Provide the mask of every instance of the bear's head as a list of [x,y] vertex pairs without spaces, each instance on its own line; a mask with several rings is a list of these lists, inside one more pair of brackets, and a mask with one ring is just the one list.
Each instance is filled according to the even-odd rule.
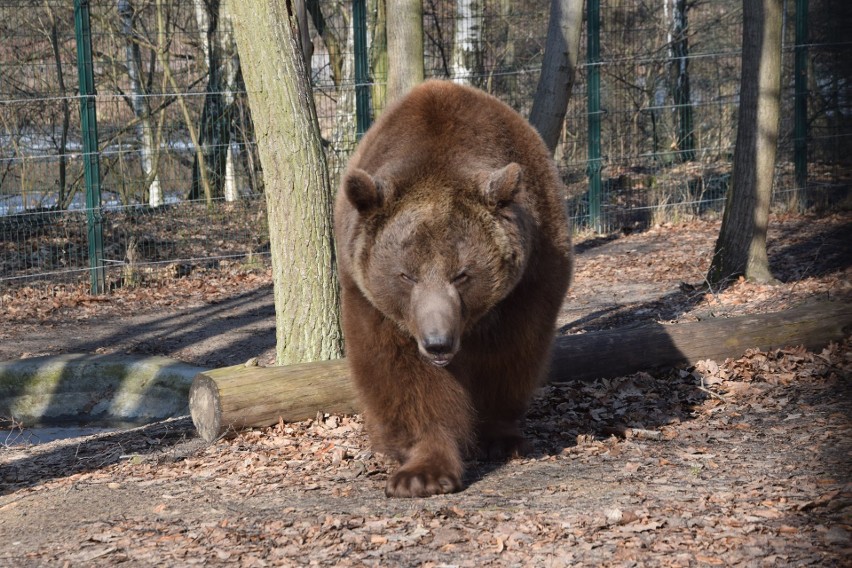
[[480,170],[465,179],[443,179],[430,173],[411,176],[402,181],[390,173],[372,175],[358,168],[351,169],[344,178],[342,188],[358,217],[347,251],[353,279],[364,296],[382,313],[416,341],[420,354],[437,366],[446,366],[461,347],[464,334],[511,292],[523,276],[530,250],[535,220],[529,205],[521,168],[516,162],[501,168]]

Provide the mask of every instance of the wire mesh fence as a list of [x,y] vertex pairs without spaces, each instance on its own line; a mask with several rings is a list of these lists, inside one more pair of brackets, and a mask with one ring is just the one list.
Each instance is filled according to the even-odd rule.
[[[269,259],[263,179],[228,3],[233,0],[15,0],[0,1],[0,288],[28,285],[87,282],[92,266],[92,230],[97,225],[104,240],[96,261],[105,273],[104,287],[133,285],[152,275],[180,276],[188,265],[211,266],[244,259]],[[588,0],[587,19],[599,4],[600,60],[588,64],[587,35],[581,40],[580,67],[555,157],[569,189],[571,213],[577,226],[591,225],[605,231],[637,229],[655,222],[720,212],[730,180],[740,78],[741,6],[739,0],[692,2],[681,0]],[[785,1],[782,97],[783,115],[775,184],[776,206],[800,209],[832,206],[849,197],[850,87],[852,44],[845,38],[850,9],[842,0]],[[486,89],[528,117],[543,60],[550,2],[546,0],[423,1],[425,67],[427,76],[451,78]],[[384,0],[307,1],[312,42],[311,75],[320,127],[332,176],[340,173],[358,138],[355,50],[366,50],[368,114],[378,116],[386,104],[387,36]],[[97,111],[98,203],[87,205],[86,130],[81,122],[81,104],[93,100]],[[794,161],[803,152],[796,126],[796,54],[806,50],[805,180]],[[90,12],[92,62],[79,60],[79,5]],[[588,104],[591,95],[600,97],[600,145],[595,151]],[[364,6],[366,46],[356,46],[354,3]],[[95,94],[82,97],[78,70],[90,65]],[[600,90],[593,93],[588,80],[593,65],[600,74]],[[589,196],[589,175],[597,175],[601,194]]]

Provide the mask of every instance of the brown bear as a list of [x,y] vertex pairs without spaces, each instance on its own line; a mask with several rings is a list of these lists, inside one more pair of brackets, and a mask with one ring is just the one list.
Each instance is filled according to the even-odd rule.
[[335,224],[341,285],[344,335],[350,370],[364,410],[368,433],[374,446],[402,463],[386,484],[387,496],[420,497],[461,490],[464,460],[477,445],[489,459],[518,453],[523,443],[519,422],[544,372],[554,334],[555,320],[571,278],[572,256],[564,190],[549,152],[536,131],[510,107],[482,91],[444,81],[427,81],[386,110],[363,138],[347,166],[335,204]]

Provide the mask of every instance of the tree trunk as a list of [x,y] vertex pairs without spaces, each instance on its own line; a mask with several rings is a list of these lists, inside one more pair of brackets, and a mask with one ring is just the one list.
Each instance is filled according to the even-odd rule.
[[347,161],[341,157],[350,155],[356,145],[357,126],[356,119],[356,98],[355,89],[350,87],[355,84],[354,17],[343,18],[346,26],[338,31],[337,40],[343,42],[343,54],[340,70],[340,79],[342,88],[337,91],[337,101],[335,113],[336,119],[332,128],[331,141],[332,150],[329,154],[332,158],[329,164],[332,179],[339,179]]
[[237,77],[237,87],[234,91],[242,93],[234,106],[234,120],[233,124],[235,136],[239,149],[238,156],[243,169],[247,176],[246,180],[250,194],[255,195],[263,193],[264,189],[262,170],[257,146],[254,142],[256,138],[254,125],[246,94],[246,90],[242,72],[238,70]]
[[276,315],[277,361],[280,365],[337,358],[342,355],[342,337],[339,318],[339,287],[336,275],[332,237],[332,193],[320,136],[315,106],[300,45],[294,5],[286,0],[244,0],[233,4],[237,40],[263,168],[270,230]]
[[685,0],[674,0],[672,15],[670,41],[670,73],[672,77],[672,94],[677,115],[678,132],[676,142],[676,146],[679,153],[679,161],[684,162],[695,160],[695,148],[693,126],[693,116],[691,103],[689,75],[688,70],[688,42],[687,38],[688,28],[687,10],[689,6]]
[[386,107],[387,79],[388,69],[387,23],[386,0],[370,0],[368,11],[368,30],[371,38],[369,51],[370,69],[372,73],[371,99],[374,121]]
[[219,32],[217,36],[217,40],[221,54],[223,99],[224,106],[227,110],[224,117],[228,121],[224,128],[228,128],[227,143],[224,149],[226,162],[223,182],[225,200],[231,202],[239,199],[239,190],[237,186],[235,164],[236,156],[233,141],[238,138],[235,122],[235,105],[237,104],[238,78],[240,71],[240,62],[234,34],[234,25],[229,3],[240,0],[223,0],[220,5],[219,20]]
[[739,116],[731,186],[728,192],[723,220],[708,278],[711,283],[721,283],[742,275],[751,280],[762,282],[775,281],[770,271],[766,249],[766,239],[779,128],[781,65],[782,0],[743,0],[743,45]]
[[304,60],[307,76],[310,82],[311,74],[311,62],[314,49],[311,39],[310,30],[308,23],[308,11],[306,5],[306,0],[294,0],[299,32],[299,38],[302,54]]
[[475,78],[481,76],[483,69],[482,37],[484,32],[484,6],[482,0],[456,0],[455,35],[453,45],[453,62],[452,73],[453,81],[461,84],[476,85]]
[[562,129],[575,76],[577,65],[583,16],[583,0],[551,0],[550,16],[543,64],[530,116],[530,122],[539,132],[550,150],[554,152]]
[[190,199],[197,199],[201,197],[202,189],[201,176],[201,168],[206,168],[205,172],[210,185],[210,195],[204,195],[208,199],[222,196],[226,169],[227,151],[229,146],[230,122],[229,110],[224,101],[221,62],[223,58],[220,41],[220,32],[219,28],[221,0],[194,0],[195,12],[199,35],[207,64],[208,77],[203,108],[199,124],[199,142],[203,150],[194,160]]
[[399,99],[412,88],[424,80],[423,21],[421,0],[387,0],[387,21],[388,79],[387,94],[389,102]]
[[319,4],[319,0],[306,0],[305,5],[307,11],[310,16],[315,28],[322,39],[328,53],[330,70],[333,83],[337,86],[341,85],[342,70],[344,58],[346,54],[342,52],[339,40],[332,26],[328,26],[325,19]]
[[50,27],[49,34],[57,78],[57,85],[62,98],[61,102],[62,110],[62,126],[58,151],[59,156],[58,173],[58,193],[57,208],[62,209],[67,208],[66,198],[67,180],[67,152],[68,134],[70,122],[70,110],[69,99],[66,95],[66,89],[59,45],[57,25],[57,20],[50,3],[45,4],[50,20]]
[[[515,69],[517,65],[515,54],[515,44],[516,36],[523,31],[509,25],[526,11],[523,6],[512,0],[497,0],[493,7],[499,17],[489,19],[489,41],[494,41],[493,46],[489,46],[489,51],[494,45],[499,55],[496,65],[504,69]],[[518,87],[518,73],[500,73],[498,74],[489,74],[487,87],[489,92],[499,92],[506,102],[515,108],[519,108],[528,102],[525,95]]]

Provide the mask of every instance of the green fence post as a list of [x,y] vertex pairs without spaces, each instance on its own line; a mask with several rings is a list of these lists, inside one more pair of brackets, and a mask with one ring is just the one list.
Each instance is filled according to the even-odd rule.
[[672,45],[672,52],[678,66],[674,96],[674,101],[678,116],[678,138],[679,162],[695,161],[695,138],[693,128],[693,111],[690,96],[690,87],[688,66],[689,60],[687,32],[688,26],[688,5],[685,0],[677,0],[673,7],[673,26],[672,33],[674,37]]
[[356,136],[360,139],[369,127],[371,121],[370,110],[371,106],[370,99],[370,87],[368,73],[368,53],[366,35],[367,30],[365,0],[353,0],[353,24],[355,61],[355,86],[356,108]]
[[807,202],[807,128],[807,100],[808,96],[807,75],[808,0],[796,0],[795,41],[795,58],[794,81],[795,94],[794,107],[794,157],[795,175],[798,197],[798,204],[800,208],[804,208]]
[[105,272],[103,260],[103,239],[97,126],[95,99],[96,93],[94,83],[89,4],[88,0],[75,0],[75,26],[79,83],[81,122],[83,149],[83,159],[86,188],[87,233],[88,239],[91,288],[92,295],[105,292]]
[[597,232],[602,232],[601,207],[601,172],[602,168],[601,149],[601,116],[600,93],[600,9],[599,0],[587,0],[587,90],[588,114],[588,153],[587,172],[589,179],[589,190],[588,201],[590,226]]

